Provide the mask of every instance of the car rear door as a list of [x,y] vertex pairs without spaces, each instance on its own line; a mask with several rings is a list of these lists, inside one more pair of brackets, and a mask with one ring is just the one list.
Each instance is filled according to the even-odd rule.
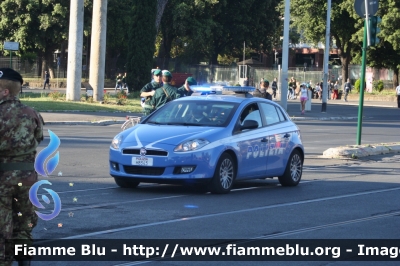
[[266,169],[266,176],[271,177],[276,176],[281,174],[285,168],[287,159],[289,156],[290,149],[287,148],[290,142],[291,136],[291,132],[292,128],[287,122],[285,117],[280,111],[277,107],[272,104],[266,103],[260,103],[261,110],[261,114],[266,122],[266,126],[268,130],[268,152],[265,162],[267,166]]

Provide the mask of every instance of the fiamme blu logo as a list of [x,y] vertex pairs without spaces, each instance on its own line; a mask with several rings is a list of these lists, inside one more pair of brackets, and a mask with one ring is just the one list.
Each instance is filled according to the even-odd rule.
[[[50,141],[48,146],[38,153],[37,157],[36,157],[34,166],[37,173],[42,176],[47,177],[55,170],[59,162],[59,152],[58,150],[54,156],[50,158],[51,155],[57,150],[60,145],[60,140],[57,135],[50,130],[48,130],[50,138]],[[61,201],[59,196],[56,192],[51,189],[42,188],[50,194],[54,203],[54,208],[52,213],[48,214],[42,213],[38,211],[35,211],[38,216],[42,219],[47,221],[53,219],[58,216],[61,210]],[[38,191],[41,185],[47,184],[48,185],[53,185],[47,180],[42,180],[37,182],[30,188],[29,195],[30,200],[34,206],[40,209],[46,209],[41,203],[38,198]],[[50,200],[44,193],[41,197],[46,204],[50,204]]]

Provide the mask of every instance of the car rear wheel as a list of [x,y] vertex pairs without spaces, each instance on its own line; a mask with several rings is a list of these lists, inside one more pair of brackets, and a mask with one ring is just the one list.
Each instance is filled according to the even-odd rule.
[[294,150],[290,156],[284,173],[282,176],[278,177],[279,181],[282,186],[296,186],[300,182],[302,174],[303,160],[301,153],[297,150]]
[[220,158],[217,164],[215,172],[210,184],[210,190],[212,193],[221,194],[229,193],[233,185],[235,179],[236,173],[235,163],[230,154],[224,152]]
[[139,184],[140,182],[127,179],[128,178],[124,178],[114,177],[116,184],[122,188],[136,188]]

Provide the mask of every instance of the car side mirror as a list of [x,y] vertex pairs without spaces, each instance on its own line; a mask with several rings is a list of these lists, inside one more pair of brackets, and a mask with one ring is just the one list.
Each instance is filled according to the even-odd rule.
[[253,120],[245,120],[243,124],[240,128],[240,130],[254,129],[259,127],[257,126],[259,126],[257,121]]

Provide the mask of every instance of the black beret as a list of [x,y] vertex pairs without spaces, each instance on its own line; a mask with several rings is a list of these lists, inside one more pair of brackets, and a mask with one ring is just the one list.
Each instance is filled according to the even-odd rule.
[[17,81],[21,83],[21,86],[23,83],[23,79],[21,75],[17,72],[14,70],[10,68],[0,68],[0,80],[6,80]]

